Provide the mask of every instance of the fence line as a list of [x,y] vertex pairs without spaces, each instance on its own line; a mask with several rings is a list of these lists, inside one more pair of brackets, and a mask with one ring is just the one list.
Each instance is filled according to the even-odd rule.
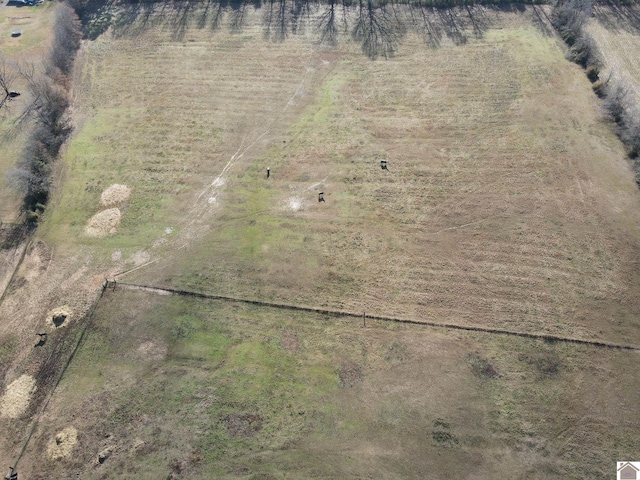
[[[475,326],[425,320],[419,320],[371,314],[367,313],[365,318],[378,321],[407,324],[485,333],[506,335],[557,342],[571,343],[595,347],[631,350],[640,350],[640,345],[627,344],[596,340],[592,340],[541,333],[525,332],[489,327]],[[122,282],[117,282],[117,285],[132,290],[143,290],[159,294],[171,294],[232,302],[242,303],[259,306],[322,314],[332,316],[338,316],[362,319],[364,314],[332,309],[305,306],[249,299],[177,289],[147,285]],[[113,284],[115,289],[116,282],[114,279]]]
[[[28,241],[24,246],[19,259],[5,287],[0,295],[0,304],[2,304],[7,292],[14,280],[16,274],[19,268],[24,260],[27,251],[31,245],[31,241]],[[17,251],[21,244],[24,239],[22,237],[15,250]],[[26,235],[22,236],[25,237]]]
[[[13,248],[13,256],[17,252],[25,240],[29,237],[30,233],[29,226],[24,223],[17,224],[17,223],[0,222],[0,230],[2,230],[5,225],[9,225],[13,231],[14,230],[20,227],[20,234]],[[31,244],[30,240],[25,243],[25,244],[18,260],[10,277],[0,295],[0,304],[2,304],[7,292],[13,281],[17,272],[25,257],[27,251]]]

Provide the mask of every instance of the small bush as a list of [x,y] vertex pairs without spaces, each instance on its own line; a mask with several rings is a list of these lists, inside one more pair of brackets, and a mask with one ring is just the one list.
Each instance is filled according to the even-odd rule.
[[593,65],[589,65],[586,70],[586,74],[588,79],[593,83],[595,83],[599,81],[599,69],[597,66]]
[[26,216],[26,222],[29,224],[35,224],[38,222],[39,216],[38,212],[32,211],[27,211]]
[[552,377],[560,372],[562,365],[562,361],[554,349],[536,349],[533,353],[523,354],[519,355],[519,360],[531,365],[544,377]]
[[467,362],[471,368],[473,374],[481,378],[495,378],[499,376],[498,371],[485,359],[475,354],[467,356]]
[[538,371],[542,374],[546,376],[551,376],[556,375],[559,371],[561,367],[561,362],[559,357],[555,353],[551,352],[544,352],[536,359],[535,364]]
[[435,442],[440,445],[447,445],[458,444],[459,440],[449,432],[445,431],[432,431],[432,437]]
[[602,98],[604,96],[605,92],[605,88],[606,82],[601,79],[599,79],[592,84],[592,88],[595,94]]

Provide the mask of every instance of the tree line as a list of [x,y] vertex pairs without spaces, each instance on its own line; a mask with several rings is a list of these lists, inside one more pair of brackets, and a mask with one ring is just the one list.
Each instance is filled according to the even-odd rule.
[[15,169],[9,174],[11,183],[23,194],[23,209],[28,223],[36,223],[48,200],[51,188],[51,170],[62,146],[72,130],[68,113],[70,85],[70,75],[72,71],[74,59],[82,38],[81,23],[73,9],[66,4],[57,4],[55,12],[52,44],[40,69],[32,64],[11,64],[5,59],[0,59],[0,85],[5,91],[10,92],[10,85],[19,75],[27,81],[30,98],[15,123],[28,123],[33,125]]
[[616,125],[618,135],[624,144],[629,158],[633,160],[634,169],[636,176],[636,182],[640,187],[640,106],[635,99],[630,86],[621,79],[610,72],[606,78],[602,78],[603,64],[594,40],[585,29],[588,19],[592,16],[593,0],[566,0],[558,3],[554,8],[552,14],[552,23],[569,48],[567,57],[584,68],[587,76],[592,83],[592,88],[597,95],[602,98],[604,110]]

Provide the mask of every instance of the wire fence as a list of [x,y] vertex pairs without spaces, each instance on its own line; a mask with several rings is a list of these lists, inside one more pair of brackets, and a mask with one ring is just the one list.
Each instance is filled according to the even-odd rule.
[[337,317],[361,318],[365,322],[369,320],[423,326],[483,333],[505,335],[549,341],[570,343],[602,348],[609,348],[629,350],[640,350],[640,345],[619,343],[593,339],[585,339],[544,333],[526,332],[489,327],[458,324],[425,320],[420,320],[380,315],[365,313],[358,313],[341,310],[297,305],[259,300],[234,297],[148,285],[123,282],[117,282],[113,280],[110,284],[114,290],[119,286],[129,289],[138,289],[156,293],[170,294],[248,304],[258,306],[314,313]]

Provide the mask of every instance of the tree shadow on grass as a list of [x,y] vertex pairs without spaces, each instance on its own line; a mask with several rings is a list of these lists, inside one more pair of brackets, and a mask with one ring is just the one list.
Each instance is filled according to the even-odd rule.
[[312,32],[317,36],[318,43],[330,46],[337,46],[341,36],[349,36],[361,45],[362,52],[371,59],[394,57],[408,30],[422,34],[427,47],[438,48],[445,37],[457,44],[464,44],[471,38],[481,38],[492,23],[487,11],[499,7],[473,6],[468,5],[448,8],[434,6],[430,3],[415,2],[411,4],[385,0],[269,0],[264,3],[260,0],[242,1],[189,0],[173,1],[166,0],[159,2],[140,2],[121,6],[111,25],[115,36],[135,36],[160,23],[167,25],[172,29],[172,38],[176,41],[183,40],[188,28],[208,28],[215,30],[225,27],[236,34],[245,30],[250,10],[261,12],[264,37],[274,42],[284,42],[293,35]]
[[615,32],[622,31],[640,36],[640,6],[638,3],[624,2],[617,0],[602,0],[593,6],[593,12],[595,19],[608,30]]

